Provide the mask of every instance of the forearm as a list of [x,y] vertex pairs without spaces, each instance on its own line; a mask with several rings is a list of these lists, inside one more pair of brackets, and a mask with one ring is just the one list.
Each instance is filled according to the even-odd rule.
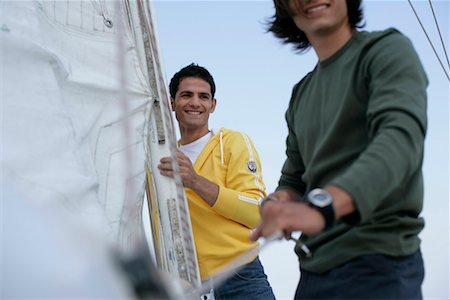
[[191,189],[201,197],[206,203],[212,207],[216,202],[218,197],[219,191],[219,187],[218,185],[199,175],[198,174],[189,186],[186,186]]
[[332,180],[329,184],[338,186],[345,190],[353,199],[360,215],[362,221],[367,220],[382,201],[402,185],[402,183],[408,181],[411,175],[417,170],[421,163],[423,152],[423,136],[415,123],[410,121],[408,128],[403,128],[403,130],[392,128],[380,131],[374,140],[352,165],[341,175]]

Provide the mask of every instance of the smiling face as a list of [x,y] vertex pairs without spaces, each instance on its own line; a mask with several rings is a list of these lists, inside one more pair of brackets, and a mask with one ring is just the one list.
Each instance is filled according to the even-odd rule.
[[194,140],[201,137],[209,131],[209,124],[208,126],[209,115],[214,111],[216,103],[216,99],[212,98],[211,88],[208,82],[196,77],[186,77],[181,80],[175,95],[175,99],[171,99],[172,108],[179,123],[180,131],[182,137],[188,135],[190,136],[189,140]]
[[310,40],[313,39],[318,38],[342,31],[342,28],[350,30],[347,11],[347,5],[345,0],[289,0],[289,6],[292,13],[292,18],[298,28],[306,34]]

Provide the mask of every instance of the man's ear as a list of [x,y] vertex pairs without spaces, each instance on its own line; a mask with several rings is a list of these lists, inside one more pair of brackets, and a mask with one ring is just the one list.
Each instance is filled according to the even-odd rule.
[[216,98],[213,98],[212,100],[212,104],[211,113],[213,113],[215,109],[216,105]]
[[171,96],[170,100],[172,111],[175,111],[175,101]]

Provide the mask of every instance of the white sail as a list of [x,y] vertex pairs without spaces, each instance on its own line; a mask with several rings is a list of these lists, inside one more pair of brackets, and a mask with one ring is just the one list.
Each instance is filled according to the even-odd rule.
[[[42,206],[59,206],[76,218],[80,224],[94,231],[111,245],[132,256],[142,250],[144,238],[142,223],[142,208],[148,173],[154,192],[150,198],[158,214],[158,238],[166,244],[156,251],[165,256],[165,271],[196,286],[200,284],[185,197],[179,179],[162,178],[154,169],[161,155],[174,155],[174,134],[158,58],[156,40],[151,17],[150,3],[146,1],[93,1],[1,1],[0,6],[1,81],[2,104],[1,171],[21,197],[34,204]],[[157,134],[165,135],[165,143],[151,144]],[[176,232],[168,228],[178,222]],[[169,216],[168,200],[173,209]]]

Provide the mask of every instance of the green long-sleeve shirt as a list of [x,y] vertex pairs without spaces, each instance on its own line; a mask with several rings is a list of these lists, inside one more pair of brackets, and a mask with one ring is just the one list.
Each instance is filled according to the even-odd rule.
[[357,208],[357,213],[337,222],[336,226],[314,237],[303,236],[302,240],[312,249],[314,256],[307,258],[299,254],[302,269],[321,273],[360,255],[378,253],[395,256],[411,254],[418,249],[420,242],[418,235],[424,225],[424,220],[418,216],[422,210],[423,196],[422,164],[426,126],[426,89],[428,81],[419,59],[410,41],[395,29],[379,32],[356,32],[349,42],[331,57],[321,62],[295,86],[286,116],[289,132],[287,140],[287,158],[283,168],[278,189],[291,188],[304,195],[311,189],[331,184],[341,187],[351,195]]

